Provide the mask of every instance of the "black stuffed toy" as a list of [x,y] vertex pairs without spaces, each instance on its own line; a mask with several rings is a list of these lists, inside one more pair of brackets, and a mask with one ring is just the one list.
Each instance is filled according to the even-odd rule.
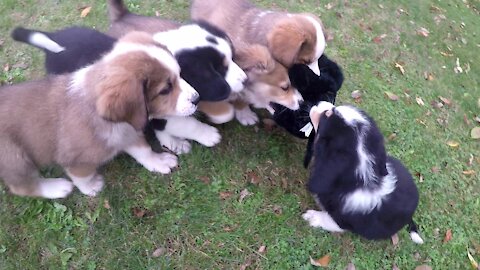
[[315,106],[321,101],[327,101],[334,104],[338,92],[342,85],[344,78],[341,68],[334,62],[329,59],[326,55],[322,55],[318,60],[318,64],[320,71],[320,76],[316,75],[308,66],[301,64],[296,64],[289,69],[289,75],[292,85],[298,89],[304,100],[299,109],[295,111],[289,109],[279,104],[271,104],[274,110],[273,119],[278,125],[284,128],[290,133],[298,138],[309,139],[305,161],[311,157],[310,145],[313,141],[314,135],[313,126],[311,126],[309,114],[311,107]]

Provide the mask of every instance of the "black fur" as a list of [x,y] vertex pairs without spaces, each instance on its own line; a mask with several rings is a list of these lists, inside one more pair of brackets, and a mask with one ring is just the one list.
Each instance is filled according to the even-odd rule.
[[45,52],[45,67],[48,74],[60,74],[73,72],[83,67],[93,63],[101,57],[105,53],[111,50],[116,40],[115,39],[95,30],[82,27],[73,27],[67,28],[54,32],[45,32],[17,27],[12,33],[12,39],[33,45],[29,41],[30,36],[35,33],[42,33],[66,49],[64,51],[57,53],[52,52],[44,48],[40,48]]
[[[316,197],[323,208],[342,229],[350,231],[369,239],[382,239],[389,238],[407,224],[410,232],[416,232],[417,228],[412,218],[418,204],[419,198],[418,192],[412,176],[400,161],[386,154],[382,136],[373,119],[369,117],[362,111],[358,110],[368,121],[368,125],[357,121],[353,127],[347,124],[335,107],[330,117],[322,113],[313,145],[313,162],[310,176],[307,186],[309,191]],[[347,211],[343,209],[347,195],[357,190],[362,189],[372,191],[379,190],[384,181],[387,174],[394,175],[397,180],[394,190],[383,198],[382,204],[369,212]],[[360,178],[355,171],[359,165],[360,159],[357,149],[362,132],[364,140],[364,149],[373,159],[373,173],[366,179]],[[390,171],[387,171],[387,163]]]
[[292,85],[298,89],[304,100],[300,106],[299,110],[294,111],[278,104],[271,104],[275,111],[273,118],[278,125],[284,128],[293,135],[299,138],[305,139],[307,138],[304,133],[300,131],[306,124],[310,123],[309,114],[310,108],[322,101],[327,101],[334,104],[338,92],[342,85],[344,78],[341,68],[334,62],[329,59],[326,55],[322,55],[318,60],[318,64],[320,71],[320,76],[317,76],[308,66],[300,64],[296,64],[289,69],[289,75]]

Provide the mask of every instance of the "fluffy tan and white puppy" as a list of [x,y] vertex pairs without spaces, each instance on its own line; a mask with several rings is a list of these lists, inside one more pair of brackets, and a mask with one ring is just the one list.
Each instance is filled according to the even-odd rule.
[[[14,194],[25,196],[34,196],[48,198],[61,198],[67,196],[75,185],[84,195],[95,196],[104,186],[103,177],[97,173],[96,169],[122,151],[127,152],[150,171],[168,173],[177,163],[176,157],[168,153],[154,153],[143,136],[142,130],[150,117],[161,117],[171,115],[189,115],[195,111],[198,100],[198,93],[179,77],[179,66],[171,54],[165,48],[158,45],[148,33],[132,32],[117,42],[112,50],[95,63],[71,74],[51,76],[41,80],[27,82],[0,88],[0,177]],[[37,168],[56,163],[63,167],[72,182],[64,178],[45,179],[40,176]]]
[[[325,48],[325,38],[321,21],[315,15],[306,13],[298,14],[259,9],[247,0],[193,0],[191,7],[191,18],[197,20],[205,20],[223,29],[230,36],[237,51],[235,61],[246,71],[250,83],[240,100],[244,102],[236,102],[236,117],[243,124],[252,124],[259,120],[255,114],[249,110],[245,103],[249,103],[258,108],[265,108],[270,109],[269,103],[273,102],[281,104],[291,109],[298,109],[298,92],[291,87],[288,75],[288,68],[297,63],[308,65],[315,73],[319,74],[319,69],[317,63]],[[211,112],[219,111],[212,107]]]

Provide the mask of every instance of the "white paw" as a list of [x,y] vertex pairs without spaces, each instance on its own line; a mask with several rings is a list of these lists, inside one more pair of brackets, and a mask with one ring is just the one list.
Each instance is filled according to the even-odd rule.
[[321,216],[322,211],[311,210],[307,210],[304,214],[302,214],[303,219],[309,222],[310,226],[315,227],[321,227],[322,221],[322,214]]
[[200,128],[199,128],[198,132],[195,137],[194,140],[205,146],[210,147],[211,147],[217,144],[221,141],[221,136],[217,128],[205,124]]
[[94,197],[95,196],[103,189],[104,184],[104,180],[102,176],[97,174],[96,174],[88,180],[86,179],[72,179],[74,180],[74,184],[80,191],[82,193],[88,196]]
[[257,123],[259,121],[258,117],[255,112],[253,112],[248,106],[243,109],[239,110],[235,110],[235,116],[238,121],[243,125],[245,126],[249,125],[253,125]]
[[168,153],[151,153],[150,155],[143,160],[142,160],[141,164],[148,170],[152,172],[155,172],[163,174],[167,174],[171,172],[172,168],[176,167],[178,164],[178,160],[176,156],[172,154]]
[[43,180],[39,183],[41,194],[41,196],[47,198],[51,199],[64,198],[69,194],[72,192],[74,186],[73,183],[66,179],[62,178],[53,178],[51,179],[47,179]]
[[178,155],[181,154],[185,154],[190,152],[191,148],[191,144],[185,139],[183,139],[171,136],[162,136],[160,141],[161,145],[165,147]]

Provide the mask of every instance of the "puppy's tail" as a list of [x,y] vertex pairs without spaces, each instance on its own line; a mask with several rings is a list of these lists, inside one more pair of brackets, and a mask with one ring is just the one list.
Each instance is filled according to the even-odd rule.
[[20,27],[17,27],[12,31],[11,36],[15,40],[21,42],[26,43],[41,49],[55,53],[58,53],[66,49],[50,38],[47,33],[35,30],[32,30]]
[[417,243],[418,244],[423,244],[424,242],[423,240],[418,233],[417,225],[414,223],[413,218],[407,226],[407,229],[413,242]]
[[108,0],[107,6],[110,22],[111,23],[121,19],[125,14],[129,13],[129,12],[123,1],[124,0]]

